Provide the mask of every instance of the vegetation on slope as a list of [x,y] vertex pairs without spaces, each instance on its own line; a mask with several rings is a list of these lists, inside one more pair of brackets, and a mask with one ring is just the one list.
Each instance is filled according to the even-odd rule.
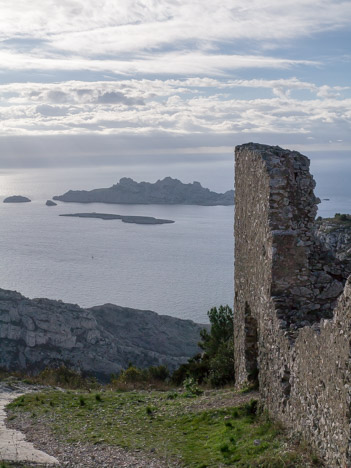
[[186,377],[191,377],[199,383],[203,384],[207,384],[213,387],[220,387],[227,384],[234,383],[234,362],[233,319],[233,311],[228,305],[224,306],[220,305],[218,309],[215,307],[208,311],[208,316],[210,321],[211,327],[209,332],[205,329],[200,332],[201,340],[198,345],[203,351],[192,358],[185,364],[181,365],[172,375],[172,381],[176,384],[181,384]]
[[320,215],[316,220],[317,224],[321,224],[327,222],[332,224],[346,227],[350,227],[351,225],[351,215],[347,214],[343,214],[337,213],[331,218],[322,218]]
[[43,424],[64,442],[117,445],[132,451],[152,452],[154,456],[179,466],[198,468],[226,466],[247,467],[295,467],[312,466],[312,460],[296,448],[291,448],[282,429],[257,410],[257,400],[252,400],[239,406],[232,406],[233,403],[243,401],[246,396],[234,394],[233,390],[211,390],[200,396],[195,397],[186,392],[172,392],[140,391],[124,392],[106,391],[102,393],[50,391],[22,396],[9,405],[11,419],[24,412],[30,417],[31,425]]

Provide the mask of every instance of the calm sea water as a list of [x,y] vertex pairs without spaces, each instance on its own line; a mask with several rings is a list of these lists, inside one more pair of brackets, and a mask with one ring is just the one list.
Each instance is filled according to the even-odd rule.
[[[18,194],[30,197],[33,201],[28,204],[0,204],[1,235],[0,240],[0,287],[18,291],[29,297],[49,297],[88,306],[110,303],[142,309],[150,309],[162,314],[203,322],[207,321],[207,312],[212,306],[233,303],[233,207],[166,206],[150,205],[60,204],[56,207],[45,207],[45,200],[70,189],[88,189],[110,186],[124,176],[153,181],[167,175],[178,177],[187,182],[198,179],[211,189],[223,191],[231,188],[232,166],[223,167],[221,173],[213,166],[202,168],[197,178],[198,169],[178,171],[149,165],[144,167],[125,167],[121,170],[106,167],[78,169],[33,169],[0,171],[0,200],[5,196]],[[331,198],[321,202],[319,214],[323,216],[333,216],[335,212],[351,213],[351,201],[350,185],[346,179],[344,185],[333,183],[328,171],[321,164],[317,169],[317,194],[322,198]],[[174,224],[147,226],[111,221],[58,217],[62,213],[87,212],[91,211],[121,214],[152,216],[176,220]]]
[[[16,194],[25,195],[32,199],[32,203],[22,204],[0,204],[1,235],[0,240],[0,287],[18,291],[29,297],[49,297],[88,306],[110,303],[136,308],[153,310],[159,313],[202,322],[207,322],[207,312],[212,306],[233,303],[233,207],[210,207],[190,206],[78,204],[61,203],[56,207],[45,207],[45,200],[70,188],[90,188],[111,185],[125,174],[112,174],[109,168],[95,169],[43,170],[10,171],[0,174],[0,197]],[[174,224],[148,226],[111,221],[59,217],[60,213],[93,212],[151,216],[175,220]]]

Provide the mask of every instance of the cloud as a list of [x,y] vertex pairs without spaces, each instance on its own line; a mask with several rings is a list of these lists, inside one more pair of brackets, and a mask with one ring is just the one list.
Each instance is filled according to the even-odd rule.
[[144,53],[133,59],[89,59],[76,56],[44,55],[25,53],[20,53],[15,51],[1,50],[0,55],[3,70],[40,70],[44,71],[59,70],[67,71],[82,70],[97,72],[108,72],[120,75],[162,74],[167,75],[222,75],[231,70],[242,69],[252,69],[256,68],[263,69],[286,69],[302,65],[317,66],[320,62],[308,60],[297,60],[257,55],[250,55],[212,54],[199,51],[182,51],[162,53]]
[[37,112],[46,117],[52,117],[63,116],[67,115],[68,111],[68,109],[64,107],[58,106],[53,106],[44,104],[36,107],[36,112]]
[[144,101],[142,99],[138,99],[130,98],[126,96],[122,93],[120,92],[112,91],[110,92],[105,92],[99,95],[97,99],[97,102],[101,104],[117,104],[119,103],[127,105],[144,105]]
[[50,102],[62,104],[60,103],[66,103],[69,101],[69,97],[68,94],[62,91],[58,90],[50,90],[47,95],[48,98]]
[[346,0],[336,0],[329,2],[322,0],[287,0],[283,3],[279,0],[253,0],[249,2],[241,0],[222,0],[219,4],[210,0],[194,0],[190,2],[167,0],[158,1],[154,0],[103,0],[99,2],[92,0],[82,0],[62,1],[58,4],[55,0],[33,0],[29,3],[25,0],[19,0],[13,3],[2,0],[0,4],[2,23],[0,38],[4,39],[23,38],[32,38],[46,40],[54,49],[74,51],[84,55],[101,54],[138,50],[155,49],[168,44],[183,43],[187,40],[196,40],[202,42],[201,46],[208,47],[209,43],[216,43],[233,39],[255,39],[260,41],[304,37],[329,29],[335,30],[349,25],[351,14],[351,3]]
[[0,4],[0,15],[2,22],[0,37],[2,44],[0,55],[3,70],[63,70],[68,71],[81,70],[119,74],[170,74],[219,75],[236,69],[269,68],[282,69],[299,65],[316,65],[319,61],[296,59],[267,55],[267,50],[287,46],[294,40],[330,30],[341,30],[349,26],[351,18],[351,2],[342,0],[328,1],[287,0],[282,4],[280,0],[253,0],[249,2],[242,0],[223,0],[218,4],[212,0],[195,0],[191,2],[164,0],[103,0],[99,2],[92,0],[62,1],[58,4],[55,0],[33,0],[29,3],[25,0],[10,3],[2,0]]
[[[145,152],[154,147],[156,139],[162,135],[174,146],[174,137],[178,137],[185,149],[190,142],[207,139],[209,146],[225,146],[228,139],[240,138],[262,140],[294,141],[300,144],[325,144],[327,138],[338,142],[339,146],[347,148],[351,143],[349,130],[351,122],[351,89],[316,84],[294,78],[275,80],[218,80],[203,78],[191,78],[182,80],[138,80],[134,79],[111,82],[84,82],[72,81],[49,84],[34,83],[12,84],[0,86],[0,137],[5,138],[12,135],[36,137],[40,139],[47,136],[89,136],[126,139],[131,152],[137,143],[148,136],[149,147],[142,147]],[[255,89],[259,97],[253,98],[241,97],[244,88]],[[300,92],[307,93],[303,100]]]

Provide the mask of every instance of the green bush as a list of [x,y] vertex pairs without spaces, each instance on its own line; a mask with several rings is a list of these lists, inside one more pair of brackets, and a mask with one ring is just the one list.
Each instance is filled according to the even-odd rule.
[[162,365],[158,366],[154,366],[144,369],[138,368],[130,363],[127,369],[121,371],[118,376],[114,375],[111,376],[111,384],[113,388],[123,391],[138,388],[149,388],[151,387],[161,389],[168,389],[169,371],[166,366]]
[[91,377],[85,377],[79,372],[69,368],[64,365],[59,366],[61,367],[53,368],[49,367],[45,369],[36,376],[31,378],[32,383],[38,383],[46,385],[57,386],[65,388],[79,389],[82,388],[93,388],[98,386],[96,379]]
[[225,385],[234,381],[234,348],[233,337],[233,311],[228,305],[224,306],[220,305],[218,309],[214,307],[208,313],[211,326],[210,330],[203,329],[200,333],[201,339],[199,346],[204,352],[199,354],[188,360],[186,364],[181,365],[172,375],[172,380],[177,386],[188,377],[194,378],[197,383],[208,383],[212,386],[216,387]]
[[151,380],[159,381],[163,382],[167,380],[168,379],[170,375],[169,371],[166,366],[162,365],[158,366],[152,366],[147,369],[147,371]]
[[122,371],[119,376],[117,380],[118,380],[123,383],[138,383],[143,382],[147,380],[146,372],[136,367],[131,365],[127,369]]
[[209,359],[207,355],[203,353],[200,353],[189,359],[187,363],[182,364],[179,368],[174,371],[172,375],[172,381],[176,386],[181,385],[188,376],[192,377],[200,384],[205,383],[207,380],[210,372],[209,365]]

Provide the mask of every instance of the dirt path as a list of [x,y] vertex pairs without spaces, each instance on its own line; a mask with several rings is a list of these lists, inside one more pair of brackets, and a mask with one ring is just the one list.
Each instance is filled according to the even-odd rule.
[[54,466],[58,464],[58,460],[42,451],[35,449],[32,443],[27,442],[23,433],[17,430],[9,429],[5,426],[5,420],[6,416],[5,409],[6,405],[25,392],[28,392],[28,388],[21,387],[20,385],[9,385],[0,382],[0,461],[23,462],[40,464],[46,466]]

